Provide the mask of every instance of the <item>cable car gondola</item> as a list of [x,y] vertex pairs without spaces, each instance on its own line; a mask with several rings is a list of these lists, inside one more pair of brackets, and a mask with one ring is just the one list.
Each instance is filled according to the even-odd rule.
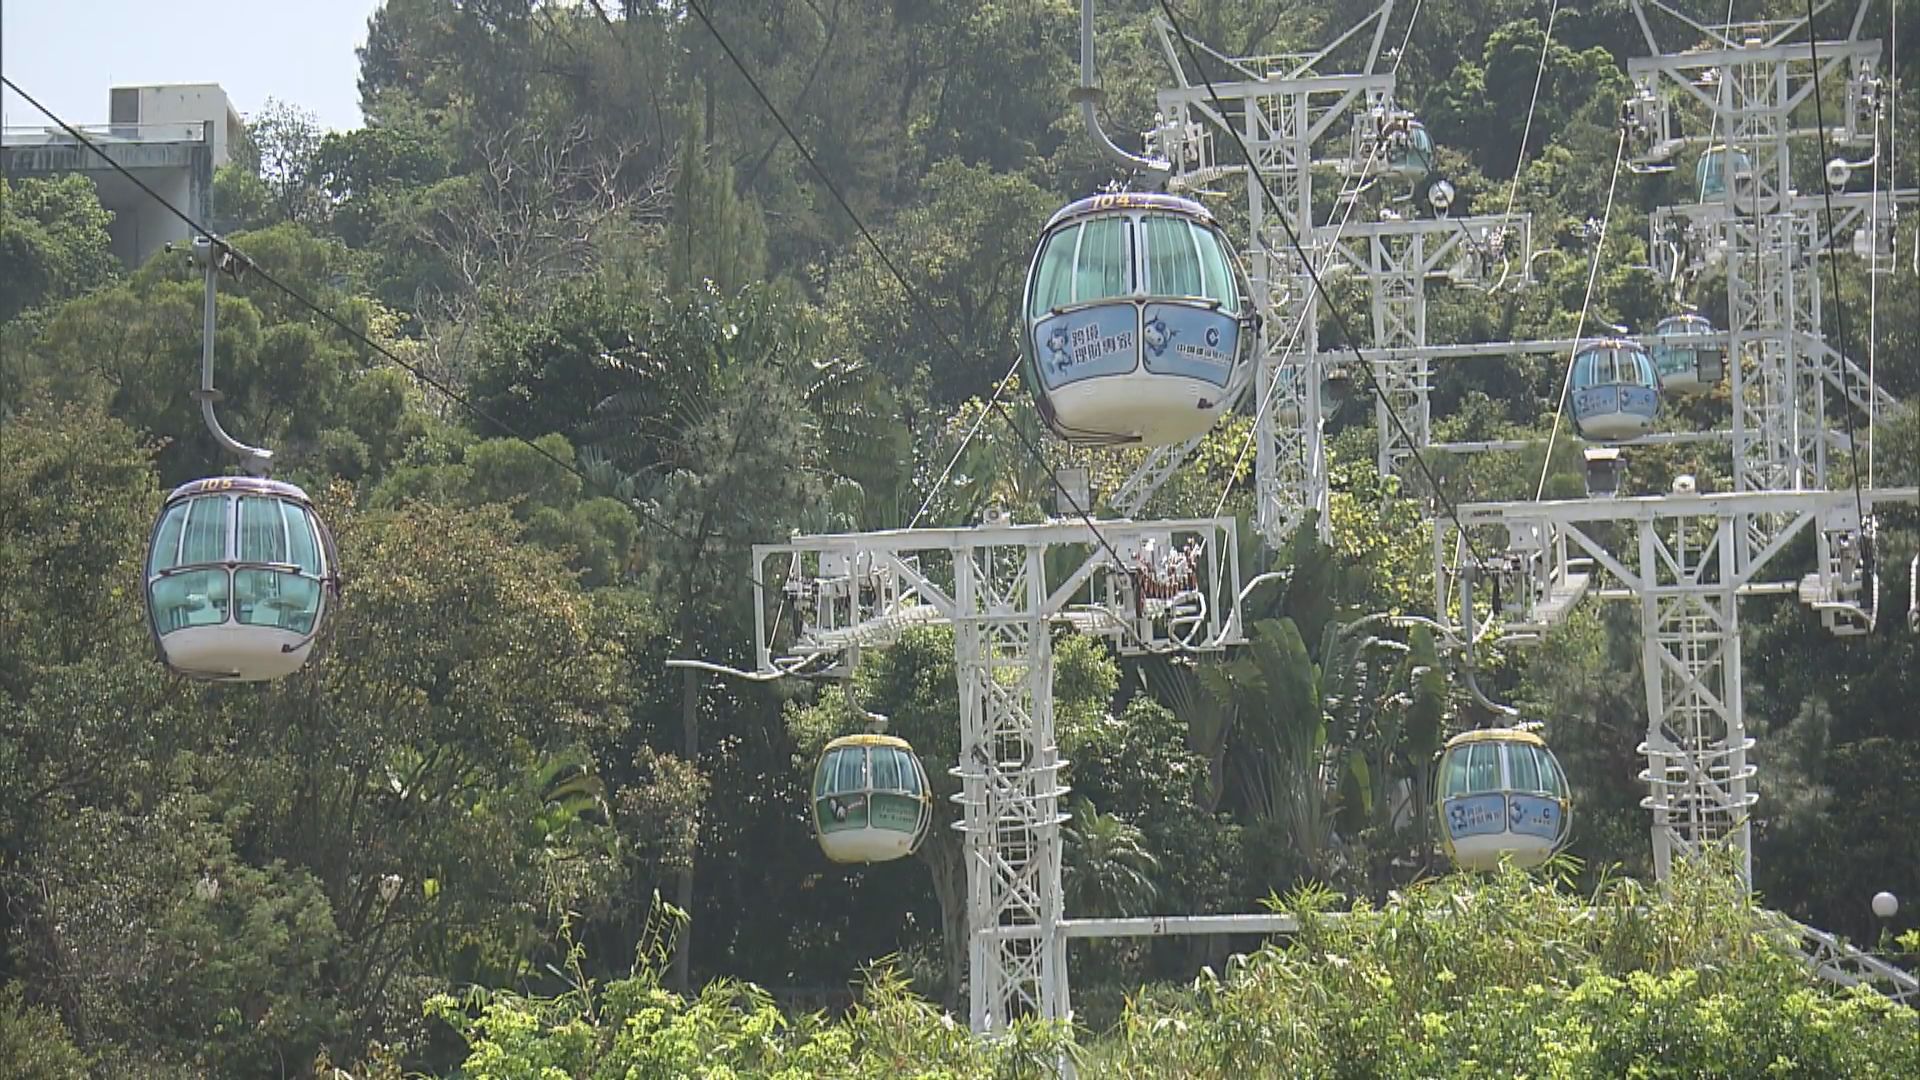
[[1193,200],[1163,194],[1119,193],[1084,198],[1058,211],[1045,227],[1027,278],[1023,344],[1029,385],[1044,420],[1056,435],[1077,445],[1170,444],[1204,433],[1237,397],[1249,376],[1257,332],[1246,280],[1228,242],[1208,210]]
[[219,477],[191,482],[176,489],[165,501],[150,542],[146,590],[151,629],[162,661],[177,672],[198,678],[240,681],[277,680],[302,668],[332,613],[336,558],[332,539],[304,491],[294,485],[252,477]]
[[302,489],[264,478],[272,452],[239,442],[225,431],[216,417],[213,373],[217,274],[241,275],[250,265],[245,257],[215,237],[194,240],[194,258],[205,268],[201,385],[198,393],[204,421],[219,446],[241,457],[252,477],[211,477],[177,487],[164,501],[149,540],[143,593],[158,658],[174,672],[193,678],[246,682],[276,679],[292,674],[307,663],[337,601],[337,559],[331,536]]
[[1706,337],[1715,333],[1714,327],[1706,318],[1693,314],[1679,314],[1662,319],[1655,328],[1656,341],[1650,353],[1663,390],[1679,393],[1703,391],[1718,383],[1725,373],[1726,350],[1724,346]]
[[1575,428],[1584,439],[1605,443],[1628,441],[1648,433],[1660,412],[1660,381],[1646,349],[1629,339],[1607,338],[1585,343],[1576,350],[1571,375],[1571,402]]
[[1738,196],[1752,177],[1752,159],[1744,151],[1730,150],[1724,145],[1716,144],[1703,153],[1696,167],[1696,185],[1702,202],[1720,200],[1727,195],[1730,185],[1735,185],[1734,194]]
[[1455,736],[1445,744],[1439,766],[1438,811],[1442,841],[1448,857],[1459,870],[1490,870],[1505,856],[1520,868],[1538,866],[1567,843],[1570,834],[1571,800],[1564,774],[1544,740],[1524,727],[1473,730]]
[[932,799],[929,781],[919,760],[906,740],[879,734],[855,734],[834,739],[827,745],[816,767],[812,800],[814,832],[826,857],[838,863],[868,863],[888,861],[911,855],[925,838],[932,820]]
[[1388,138],[1386,149],[1386,172],[1410,183],[1418,183],[1435,172],[1435,143],[1422,122],[1409,116],[1390,121],[1384,133]]

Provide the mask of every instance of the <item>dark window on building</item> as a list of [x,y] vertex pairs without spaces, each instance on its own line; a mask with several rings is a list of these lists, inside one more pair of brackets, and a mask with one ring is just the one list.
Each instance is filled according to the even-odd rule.
[[110,123],[118,125],[123,124],[136,124],[140,123],[139,94],[138,88],[112,89],[110,93]]

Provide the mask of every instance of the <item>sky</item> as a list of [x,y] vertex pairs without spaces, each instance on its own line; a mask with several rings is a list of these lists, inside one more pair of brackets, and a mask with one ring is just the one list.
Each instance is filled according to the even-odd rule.
[[[365,41],[367,20],[381,0],[0,0],[0,71],[70,124],[106,123],[110,86],[219,82],[236,109],[249,118],[271,97],[315,113],[322,128],[345,130],[360,126],[355,49]],[[8,91],[0,103],[6,126],[42,126],[46,121],[34,108]]]

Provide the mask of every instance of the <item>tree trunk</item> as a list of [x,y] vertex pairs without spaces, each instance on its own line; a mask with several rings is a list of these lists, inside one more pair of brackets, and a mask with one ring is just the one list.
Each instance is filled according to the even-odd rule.
[[930,836],[922,850],[922,856],[930,871],[941,912],[943,977],[942,1000],[947,1007],[956,1011],[964,1011],[968,968],[967,911],[967,886],[965,868],[964,839],[949,831]]
[[[690,991],[691,911],[693,900],[694,876],[693,860],[697,857],[697,840],[688,856],[688,866],[677,874],[676,905],[690,917],[675,941],[673,965],[673,988],[684,994]],[[697,671],[692,668],[683,668],[683,732],[685,760],[691,763],[698,763],[698,700]]]

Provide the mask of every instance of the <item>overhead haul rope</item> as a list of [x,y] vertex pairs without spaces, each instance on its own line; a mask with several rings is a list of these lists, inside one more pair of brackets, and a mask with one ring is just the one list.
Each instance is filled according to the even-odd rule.
[[908,529],[915,528],[940,493],[945,482],[955,466],[983,425],[1021,365],[1022,359],[1017,354],[1012,364],[999,382],[986,407],[982,410],[938,477],[930,487],[925,498],[908,525]]
[[[1398,412],[1392,405],[1351,332],[1343,314],[1337,306],[1328,303],[1327,308],[1343,341],[1355,357],[1373,392],[1384,403],[1389,416],[1410,449],[1410,455],[1426,476],[1437,502],[1444,508],[1460,530],[1469,554],[1478,565],[1482,560],[1453,503],[1414,442]],[[1281,209],[1264,176],[1256,170],[1249,169],[1310,278],[1314,290],[1324,297],[1328,295],[1318,273],[1299,236]],[[1196,47],[1179,23],[1169,0],[1158,0],[1158,4],[1204,85],[1215,110],[1224,116],[1227,111],[1225,105],[1199,57]],[[1227,130],[1244,159],[1251,165],[1254,159],[1238,130],[1228,125]]]
[[1538,501],[1543,497],[1545,484],[1550,470],[1553,450],[1570,390],[1575,358],[1577,357],[1594,294],[1598,268],[1605,248],[1621,165],[1625,152],[1627,133],[1622,128],[1614,159],[1605,207],[1589,270],[1582,307],[1577,321],[1572,352],[1557,400],[1553,422],[1534,499]]
[[[1848,343],[1846,307],[1842,293],[1834,234],[1834,215],[1831,184],[1821,184],[1826,220],[1827,263],[1832,290],[1837,331],[1842,348]],[[1814,23],[1816,11],[1815,0],[1806,0],[1807,40],[1812,77],[1812,90],[1821,162],[1830,161],[1820,81],[1820,61]],[[1867,523],[1859,462],[1859,448],[1851,403],[1843,401],[1842,408],[1847,430],[1853,489],[1858,517],[1864,527]],[[1872,389],[1870,385],[1866,394],[1871,399]]]
[[1505,209],[1502,216],[1503,222],[1511,217],[1517,194],[1526,158],[1527,148],[1547,65],[1558,8],[1560,0],[1553,0],[1543,35],[1543,40],[1531,97],[1520,143],[1513,178],[1510,184]]
[[[571,474],[592,488],[599,484],[577,464],[563,460],[508,423],[479,406],[467,396],[368,336],[328,309],[275,276],[270,270],[248,259],[248,273],[258,277],[356,342],[397,366],[459,405],[474,417],[502,431],[549,462]],[[234,250],[213,231],[162,196],[74,127],[19,87],[11,78],[0,74],[0,83],[6,86],[176,218],[218,248]],[[636,499],[620,499],[650,524],[683,541],[691,543],[691,538],[662,520]]]
[[[960,347],[933,310],[856,211],[724,35],[718,29],[704,5],[696,0],[688,0],[688,9],[700,21],[805,162],[809,166],[876,256],[937,334],[938,340],[956,360],[965,360]],[[1032,458],[1046,469],[1049,478],[1064,504],[1082,521],[1099,547],[1105,550],[1117,570],[1126,571],[1130,566],[1074,495],[1053,471],[1044,455],[998,399],[989,402],[989,408],[1000,415]],[[1119,619],[1120,630],[1145,652],[1166,653],[1181,651],[1183,645],[1159,646],[1146,642],[1132,626]]]
[[[1330,247],[1318,269],[1325,272],[1333,257],[1333,247],[1338,245],[1357,207],[1358,195],[1366,186],[1366,178],[1385,145],[1384,141],[1376,140],[1350,191],[1344,184],[1336,201],[1344,201],[1346,205]],[[1264,415],[1281,380],[1277,377],[1264,389],[1253,416],[1254,422],[1236,455],[1212,514],[1217,518],[1222,512],[1247,454],[1258,437],[1258,418]],[[1313,301],[1320,295],[1317,285],[1312,290],[1282,349],[1282,355],[1290,353],[1313,313]],[[1416,0],[1401,46],[1395,56],[1391,71],[1396,76],[1403,62],[1425,0]],[[1249,159],[1248,167],[1251,172],[1255,167]]]

